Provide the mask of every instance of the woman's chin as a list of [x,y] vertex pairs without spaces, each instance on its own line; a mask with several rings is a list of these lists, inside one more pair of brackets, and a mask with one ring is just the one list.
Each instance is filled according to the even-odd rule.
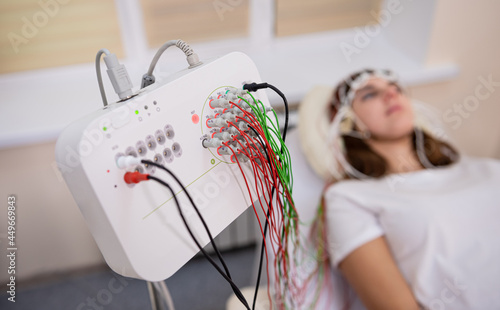
[[383,141],[394,141],[403,140],[411,137],[414,131],[412,126],[412,128],[408,130],[394,131],[392,131],[380,134],[372,134],[372,136],[374,140]]

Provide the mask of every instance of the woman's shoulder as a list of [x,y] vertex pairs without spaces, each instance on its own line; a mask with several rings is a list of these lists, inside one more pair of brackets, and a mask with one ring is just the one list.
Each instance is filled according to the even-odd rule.
[[352,179],[345,179],[341,180],[337,180],[333,182],[326,188],[325,193],[326,194],[334,192],[349,192],[352,190],[362,187],[364,181]]
[[362,194],[365,195],[373,191],[378,191],[383,190],[386,186],[382,179],[369,179],[365,180],[351,179],[344,179],[333,183],[328,186],[325,191],[325,198],[333,195],[341,197],[350,198],[354,198],[359,197],[360,193],[364,193]]
[[476,165],[480,166],[489,167],[499,168],[500,166],[500,159],[486,157],[466,156],[465,155],[463,159],[462,160],[464,164],[472,165]]
[[456,164],[464,171],[470,173],[481,174],[485,176],[495,176],[500,177],[500,160],[498,159],[482,157],[465,156]]

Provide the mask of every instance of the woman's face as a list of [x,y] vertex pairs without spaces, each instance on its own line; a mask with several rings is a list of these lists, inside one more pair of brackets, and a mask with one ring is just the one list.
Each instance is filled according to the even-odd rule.
[[352,103],[352,107],[354,112],[361,123],[357,123],[357,127],[365,127],[375,139],[384,140],[389,140],[398,139],[407,135],[413,131],[413,110],[409,98],[403,94],[399,86],[393,82],[388,81],[382,78],[374,77],[366,82],[364,86],[357,90]]

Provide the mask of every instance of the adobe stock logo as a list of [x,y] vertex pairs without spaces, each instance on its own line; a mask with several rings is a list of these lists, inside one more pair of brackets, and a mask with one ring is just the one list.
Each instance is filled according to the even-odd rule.
[[26,44],[38,34],[40,29],[46,26],[49,22],[50,18],[54,17],[59,13],[60,9],[60,5],[64,5],[70,2],[72,0],[49,0],[45,1],[43,0],[39,0],[38,3],[41,9],[33,14],[29,20],[26,16],[22,16],[21,20],[23,24],[21,28],[20,34],[13,32],[9,32],[7,36],[15,53],[19,53],[19,46],[22,44]]
[[[68,173],[72,173],[81,163],[81,159],[90,156],[95,148],[99,147],[104,140],[105,137],[104,134],[95,128],[93,128],[84,131],[82,135],[82,139],[79,144],[77,151],[72,147],[68,145],[65,147],[64,158],[57,162],[55,160],[51,165],[59,181],[63,180],[61,173],[65,174]],[[105,119],[99,124],[110,124],[109,119]]]
[[448,123],[451,123],[451,127],[454,129],[458,129],[461,125],[464,119],[469,118],[472,112],[476,111],[480,106],[480,102],[488,99],[495,92],[496,88],[500,86],[500,82],[493,81],[492,73],[486,78],[480,76],[478,77],[479,83],[474,89],[474,93],[464,98],[462,103],[455,103],[452,108],[447,109],[443,114],[443,120]]
[[98,291],[95,297],[88,296],[84,303],[83,301],[77,305],[76,310],[101,310],[105,309],[107,305],[111,304],[113,300],[116,295],[122,293],[123,291],[129,283],[124,277],[118,276],[113,276],[108,283],[107,287],[102,289]]
[[[208,175],[208,177],[205,182],[201,182],[195,186],[190,189],[190,193],[193,198],[193,200],[200,210],[204,209],[208,207],[212,199],[216,199],[229,185],[231,182],[231,177],[232,173],[229,167],[224,167],[224,169],[216,170],[211,171]],[[182,208],[186,217],[190,217],[194,212],[193,208],[188,207]]]
[[239,6],[245,2],[244,0],[214,0],[212,4],[221,22],[224,21],[224,16],[226,12],[230,12],[234,10],[235,8]]
[[351,57],[355,54],[359,55],[363,49],[369,46],[373,38],[380,34],[383,28],[387,27],[392,20],[392,16],[399,14],[403,11],[403,6],[399,0],[389,0],[387,3],[387,8],[381,9],[378,13],[373,10],[369,13],[374,19],[380,23],[368,24],[363,27],[355,27],[355,34],[352,40],[352,44],[349,42],[341,42],[339,46],[348,63],[352,61]]
[[105,127],[110,128],[112,125],[112,119],[116,119],[119,123],[129,118],[132,113],[128,107],[125,105],[115,109],[108,115],[99,120],[96,126],[91,126],[83,131],[81,138],[76,149],[72,146],[66,145],[63,152],[57,162],[52,162],[51,165],[59,181],[63,181],[62,174],[68,174],[73,172],[76,168],[80,166],[82,159],[91,156],[94,150],[100,147],[105,140],[105,134],[100,129]]
[[464,294],[467,289],[467,286],[459,282],[457,278],[454,278],[452,282],[450,279],[446,279],[442,282],[444,282],[445,286],[440,292],[439,297],[432,299],[429,303],[429,310],[437,310],[454,309],[451,305],[455,302],[457,298]]

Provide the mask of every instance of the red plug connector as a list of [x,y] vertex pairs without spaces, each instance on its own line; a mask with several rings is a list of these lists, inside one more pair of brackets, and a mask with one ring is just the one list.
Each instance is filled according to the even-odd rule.
[[138,183],[142,181],[148,180],[148,178],[149,174],[143,174],[137,171],[133,172],[126,172],[124,176],[124,180],[127,184]]

